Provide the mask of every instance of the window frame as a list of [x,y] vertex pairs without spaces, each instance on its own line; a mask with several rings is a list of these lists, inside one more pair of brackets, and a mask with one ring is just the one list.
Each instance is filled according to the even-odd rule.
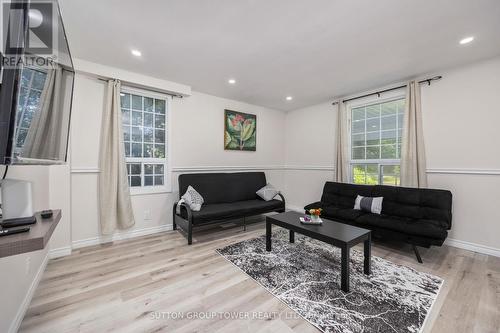
[[[386,93],[385,97],[380,97],[376,95],[348,102],[346,106],[348,125],[348,132],[349,142],[348,140],[349,171],[348,169],[350,183],[354,184],[354,177],[353,173],[354,165],[378,165],[378,184],[383,186],[383,181],[382,166],[401,166],[401,158],[397,159],[365,159],[361,159],[353,160],[352,155],[352,110],[361,107],[366,107],[372,105],[380,104],[405,99],[405,92],[402,88],[401,89]],[[365,134],[367,134],[365,126]],[[399,185],[391,185],[394,186],[401,186]]]
[[[171,119],[171,106],[172,96],[144,89],[122,85],[120,93],[124,93],[157,99],[161,99],[165,101],[165,158],[143,157],[125,157],[126,163],[141,163],[141,181],[142,185],[135,187],[129,186],[131,196],[140,195],[168,193],[172,193],[172,179],[171,175],[172,171],[172,160],[171,156],[172,150],[171,146],[172,142]],[[144,186],[144,164],[162,164],[164,168],[164,185],[156,185]],[[121,141],[124,145],[124,136],[122,135]],[[122,108],[120,103],[120,112],[122,112]],[[123,121],[122,123],[122,134],[123,134]]]

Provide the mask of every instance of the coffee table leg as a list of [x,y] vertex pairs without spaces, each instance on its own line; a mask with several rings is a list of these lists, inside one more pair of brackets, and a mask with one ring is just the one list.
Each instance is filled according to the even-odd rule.
[[345,292],[349,292],[350,289],[349,284],[349,264],[350,250],[348,246],[345,246],[341,248],[341,290]]
[[266,221],[266,251],[271,251],[271,239],[272,225],[270,222]]
[[364,274],[369,275],[371,274],[371,237],[370,235],[368,239],[364,241]]
[[290,243],[294,243],[295,241],[294,232],[295,231],[291,230],[289,232],[289,239]]

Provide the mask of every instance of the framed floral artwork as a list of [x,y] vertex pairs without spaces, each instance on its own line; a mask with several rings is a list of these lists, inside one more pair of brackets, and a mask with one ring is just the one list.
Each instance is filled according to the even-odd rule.
[[256,151],[256,127],[257,123],[256,119],[256,115],[239,112],[226,109],[224,115],[224,149],[227,150],[252,151]]

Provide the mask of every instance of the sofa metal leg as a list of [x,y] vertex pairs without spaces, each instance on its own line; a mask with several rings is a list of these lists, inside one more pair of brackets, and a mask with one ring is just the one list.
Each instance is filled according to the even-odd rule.
[[416,256],[417,260],[419,263],[423,263],[423,262],[420,255],[419,251],[416,245],[412,244],[413,249]]
[[189,221],[188,230],[188,236],[187,234],[188,241],[188,245],[191,245],[192,243],[192,223],[193,222]]

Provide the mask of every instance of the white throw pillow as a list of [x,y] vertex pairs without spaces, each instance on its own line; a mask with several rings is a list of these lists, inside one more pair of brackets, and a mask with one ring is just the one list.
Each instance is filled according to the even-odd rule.
[[266,201],[270,201],[271,200],[278,195],[279,191],[274,188],[269,182],[268,184],[256,192],[256,194],[264,200]]
[[192,211],[200,211],[201,207],[204,202],[203,198],[192,186],[188,186],[188,187],[185,193],[181,198],[189,206]]
[[381,214],[382,208],[383,197],[365,197],[358,195],[355,201],[354,209],[373,213],[377,214]]

